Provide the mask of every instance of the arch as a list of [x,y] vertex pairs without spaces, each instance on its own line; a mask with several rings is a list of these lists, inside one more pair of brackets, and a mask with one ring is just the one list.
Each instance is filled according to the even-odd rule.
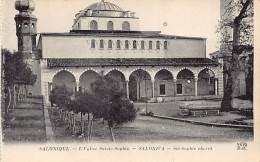
[[76,78],[73,73],[67,70],[63,70],[65,69],[57,71],[53,76],[52,81],[52,82],[54,85],[54,87],[58,85],[61,86],[65,86],[69,89],[73,91],[75,90],[76,86]]
[[198,87],[198,95],[214,95],[216,90],[215,87],[215,75],[213,71],[207,68],[205,68],[199,72],[198,75],[198,79],[197,83]]
[[202,71],[206,69],[211,70],[209,71],[213,72],[214,76],[216,76],[216,72],[211,68],[206,66],[206,67],[201,68],[198,72],[198,74]]
[[[185,67],[180,69],[179,69],[176,76],[177,77],[177,76],[181,71],[185,70],[185,69],[190,71],[196,79],[196,74],[197,73],[193,72],[194,71],[189,68]],[[176,79],[177,79],[178,78],[176,78]]]
[[79,91],[85,91],[92,92],[92,83],[94,83],[97,79],[99,76],[99,75],[96,71],[92,70],[87,70],[85,71],[80,75],[79,80]]
[[28,27],[28,22],[24,22],[24,27]]
[[141,70],[142,70],[148,73],[151,78],[153,79],[151,73],[144,68],[143,67],[140,67],[136,68],[129,72],[130,75],[129,76],[136,71]]
[[193,72],[187,68],[183,68],[183,69],[179,71],[177,75],[176,88],[176,94],[179,95],[187,95],[185,96],[191,95],[195,95],[195,76]]
[[98,25],[97,21],[93,20],[90,22],[90,30],[98,30]]
[[111,79],[118,84],[120,89],[124,91],[123,92],[127,98],[127,89],[126,82],[126,78],[124,74],[121,70],[117,69],[112,69],[104,75],[106,76],[104,77],[107,77]]
[[167,68],[163,68],[159,70],[158,70],[154,77],[154,92],[155,96],[174,96],[174,88],[173,75],[170,70],[165,69]]
[[129,78],[129,96],[131,100],[137,100],[143,98],[149,98],[153,97],[153,92],[152,79],[150,74],[145,70],[141,68],[137,68],[130,73]]
[[126,80],[127,79],[129,78],[126,78],[126,74],[120,69],[116,68],[112,68],[104,72],[104,75],[106,75],[112,71],[117,71],[122,73]]
[[114,30],[113,27],[113,22],[112,21],[108,21],[107,26],[107,30]]
[[122,30],[126,31],[130,31],[130,26],[129,22],[125,21],[124,21],[122,25]]

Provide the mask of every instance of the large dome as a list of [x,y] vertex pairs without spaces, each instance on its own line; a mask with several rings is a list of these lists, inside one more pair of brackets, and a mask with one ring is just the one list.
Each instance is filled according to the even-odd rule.
[[91,5],[90,5],[84,9],[85,11],[89,10],[98,11],[118,11],[123,12],[124,10],[118,6],[109,2],[104,2],[104,0],[103,0],[99,3],[95,3]]

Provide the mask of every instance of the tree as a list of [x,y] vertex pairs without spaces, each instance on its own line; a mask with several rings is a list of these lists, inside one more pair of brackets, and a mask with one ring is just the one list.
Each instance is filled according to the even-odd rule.
[[[227,48],[231,51],[231,58],[229,62],[228,61],[229,66],[225,66],[224,72],[227,76],[227,82],[224,88],[224,94],[223,99],[221,105],[221,111],[228,111],[232,110],[232,95],[235,83],[236,80],[240,71],[239,62],[239,58],[244,54],[248,52],[253,52],[253,41],[254,43],[253,34],[254,30],[253,29],[253,0],[231,0],[229,4],[226,7],[226,15],[227,13],[226,19],[221,20],[220,24],[219,31],[222,35],[222,44],[225,44]],[[228,33],[227,30],[230,30],[231,28],[233,35]]]
[[92,84],[92,88],[97,102],[99,103],[96,108],[94,114],[99,117],[103,117],[103,119],[107,121],[112,141],[115,142],[115,136],[114,138],[113,128],[115,124],[119,125],[134,120],[136,116],[136,111],[132,102],[128,99],[124,98],[123,90],[120,88],[119,84],[116,80],[109,76],[105,76],[101,73],[100,76],[97,80],[97,81]]
[[23,54],[19,52],[16,52],[12,53],[9,51],[5,49],[2,49],[2,52],[4,56],[4,80],[6,84],[6,89],[5,91],[8,95],[9,93],[9,103],[6,109],[6,111],[8,111],[11,101],[13,104],[13,109],[16,104],[16,86],[18,86],[20,88],[21,85],[33,85],[36,81],[37,76],[33,74],[31,69],[28,66],[23,60]]

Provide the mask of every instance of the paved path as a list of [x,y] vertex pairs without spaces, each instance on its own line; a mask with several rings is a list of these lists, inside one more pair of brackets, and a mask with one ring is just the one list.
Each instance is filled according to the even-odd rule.
[[23,101],[19,104],[17,106],[9,115],[10,119],[10,128],[6,128],[4,131],[4,142],[9,143],[39,143],[46,142],[46,134],[44,120],[44,116],[42,103],[42,99],[38,98],[27,98],[27,99]]

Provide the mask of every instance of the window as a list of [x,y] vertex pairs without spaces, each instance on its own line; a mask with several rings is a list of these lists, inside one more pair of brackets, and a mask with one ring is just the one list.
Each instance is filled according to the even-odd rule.
[[107,26],[107,30],[113,30],[113,22],[112,21],[108,21]]
[[120,49],[121,48],[120,44],[120,40],[117,40],[117,49]]
[[98,30],[98,23],[94,20],[93,19],[90,23],[90,30]]
[[152,41],[149,41],[149,49],[152,49]]
[[24,24],[24,27],[28,27],[28,23],[26,21]]
[[177,84],[177,94],[182,94],[182,84]]
[[164,49],[167,49],[167,41],[164,41]]
[[95,40],[91,40],[91,48],[95,48]]
[[156,49],[160,49],[160,41],[156,41]]
[[166,90],[165,92],[166,87],[165,89],[165,84],[161,84],[159,88],[160,88],[160,95],[166,95]]
[[136,49],[137,48],[136,41],[135,39],[133,42],[133,49]]
[[144,49],[144,41],[141,41],[141,49]]
[[129,47],[129,43],[127,39],[125,42],[125,49],[128,49]]
[[112,49],[112,41],[110,39],[108,42],[108,48],[111,49]]
[[122,26],[122,30],[129,31],[130,31],[130,26],[129,22],[125,21],[126,22],[123,22]]
[[31,26],[33,29],[35,26],[33,22]]
[[102,40],[100,40],[100,48],[102,48],[103,50],[104,46],[104,41]]

